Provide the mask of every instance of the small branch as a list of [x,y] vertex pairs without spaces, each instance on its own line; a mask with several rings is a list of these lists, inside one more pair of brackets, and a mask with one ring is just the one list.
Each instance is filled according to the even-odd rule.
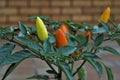
[[46,60],[45,61],[48,65],[55,73],[57,75],[58,74],[51,64]]
[[6,37],[5,41],[6,40],[10,42],[14,43],[19,46],[23,48],[24,50],[26,48],[33,52],[33,54],[34,55],[38,58],[43,59],[41,60],[45,60],[45,61],[48,65],[55,73],[57,76],[58,74],[51,64],[45,59],[40,56],[41,55],[34,54],[34,53],[38,53],[37,52],[29,48],[24,45],[20,44],[19,42],[15,41],[12,39],[10,39]]
[[107,41],[111,39],[109,37],[108,39],[104,39],[104,41]]
[[58,72],[57,79],[60,80],[61,80],[62,74],[62,70],[60,69],[58,69],[59,73]]
[[82,67],[86,62],[86,60],[84,60],[80,66],[80,67],[77,68],[77,69],[73,74],[74,77],[75,75]]
[[109,21],[116,29],[117,25],[110,19],[109,20]]

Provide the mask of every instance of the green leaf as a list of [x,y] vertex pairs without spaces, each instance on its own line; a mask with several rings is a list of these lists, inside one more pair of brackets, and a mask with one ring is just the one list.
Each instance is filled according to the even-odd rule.
[[31,31],[32,33],[36,33],[36,28],[37,27],[33,26]]
[[104,64],[103,64],[106,70],[107,74],[108,80],[114,80],[114,76],[112,70]]
[[115,39],[119,46],[120,46],[120,38],[117,38]]
[[27,32],[31,34],[32,32],[32,31],[31,27],[25,26],[25,27],[27,31]]
[[99,21],[104,29],[107,31],[111,30],[110,29],[109,25],[106,23],[102,21]]
[[43,44],[43,48],[45,51],[49,51],[51,47],[49,42],[47,38],[46,40],[44,40]]
[[68,56],[76,50],[76,47],[70,46],[64,46],[58,49],[58,53],[61,55]]
[[64,62],[59,62],[59,65],[61,69],[62,69],[65,74],[67,78],[67,80],[73,80],[72,73],[68,64]]
[[19,20],[18,25],[20,30],[25,36],[27,33],[27,31],[25,25],[23,25]]
[[120,30],[120,24],[118,24],[117,29]]
[[19,62],[17,63],[15,63],[11,64],[5,73],[2,79],[3,80],[11,73],[14,72],[12,71],[16,69],[15,68],[21,63]]
[[92,60],[94,59],[88,58],[86,56],[85,60],[86,60],[94,67],[97,72],[100,78],[101,76],[102,78],[103,72],[102,66],[99,62]]
[[84,58],[85,57],[97,59],[100,59],[100,57],[95,54],[94,54],[90,52],[84,52],[80,55]]
[[54,36],[53,35],[49,35],[48,41],[50,42],[48,43],[52,43],[51,44],[55,42],[56,41]]
[[50,54],[50,53],[54,53],[55,52],[52,44],[50,44],[49,39],[46,39],[45,41],[44,39],[43,46],[44,53],[41,54],[43,55],[47,53]]
[[94,26],[92,30],[92,33],[103,33],[107,31],[102,27]]
[[35,51],[39,51],[41,49],[39,45],[35,42],[28,39],[21,37],[17,37],[16,35],[15,39],[19,41],[19,42],[23,44],[29,48],[35,50]]
[[48,76],[46,75],[33,75],[33,76],[26,79],[39,79],[50,80]]
[[13,26],[10,26],[10,32],[14,32],[14,30]]
[[78,72],[78,74],[79,80],[87,80],[87,75],[85,67],[84,66],[82,67],[81,68]]
[[115,55],[120,56],[120,53],[118,51],[111,47],[106,46],[102,48],[104,49],[103,50],[110,52]]
[[8,43],[4,44],[4,45],[0,47],[0,66],[2,62],[3,63],[6,59],[6,57],[10,56],[10,55],[12,52],[15,46],[15,45]]
[[[21,50],[19,51],[14,53],[9,55],[10,56],[6,56],[4,59],[4,61],[0,62],[0,66],[4,66],[8,64],[17,63],[25,59],[30,57],[31,55],[32,57],[32,53],[30,51],[26,50]],[[3,57],[4,57],[4,56],[3,55]]]
[[94,45],[97,46],[101,45],[104,39],[104,34],[99,34],[94,41]]
[[46,72],[50,74],[55,74],[57,73],[52,70],[47,70]]

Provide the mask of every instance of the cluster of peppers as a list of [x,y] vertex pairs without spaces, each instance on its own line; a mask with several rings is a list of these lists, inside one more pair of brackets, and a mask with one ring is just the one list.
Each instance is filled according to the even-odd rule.
[[[56,37],[55,35],[56,39],[55,46],[59,48],[64,46],[68,45],[68,38],[70,38],[66,35],[70,33],[70,31],[68,25],[64,23],[62,23],[56,31]],[[38,17],[36,19],[36,26],[37,34],[40,40],[43,41],[48,38],[48,32],[45,25],[42,20]],[[110,9],[108,6],[104,11],[100,17],[100,19],[98,19],[106,23],[108,22],[110,15]],[[84,36],[88,38],[88,43],[90,43],[91,39],[91,32],[89,29],[84,32]],[[74,58],[76,57],[76,53],[75,52],[70,55]],[[78,54],[81,54],[82,52],[82,50],[80,50],[79,49]],[[98,23],[98,26],[101,27],[101,25],[102,24]]]

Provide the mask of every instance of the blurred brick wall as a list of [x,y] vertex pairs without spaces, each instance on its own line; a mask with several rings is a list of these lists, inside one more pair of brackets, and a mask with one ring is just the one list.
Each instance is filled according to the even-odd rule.
[[120,1],[118,0],[0,0],[0,26],[5,25],[16,25],[19,20],[26,24],[34,24],[34,21],[30,19],[26,18],[29,16],[37,15],[41,15],[46,16],[52,19],[53,20],[60,20],[67,19],[71,20],[75,22],[85,22],[91,24],[97,24],[97,21],[102,11],[108,6],[112,7],[111,8],[111,18],[118,23],[120,23],[120,8],[119,10],[120,5]]

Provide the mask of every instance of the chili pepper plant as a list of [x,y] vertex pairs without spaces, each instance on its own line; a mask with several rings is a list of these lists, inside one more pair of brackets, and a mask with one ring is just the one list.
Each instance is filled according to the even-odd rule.
[[[44,16],[35,16],[29,17],[29,19],[33,19],[36,21],[35,26],[28,26],[23,23],[19,21],[17,26],[10,26],[0,27],[0,40],[3,40],[7,43],[1,45],[0,48],[0,67],[6,66],[7,65],[9,66],[2,78],[1,80],[5,80],[8,75],[23,61],[26,59],[31,58],[35,58],[40,59],[46,62],[50,69],[45,71],[49,73],[45,75],[38,74],[28,78],[26,79],[40,79],[49,80],[53,79],[58,80],[62,80],[63,75],[65,75],[65,79],[63,80],[87,80],[87,72],[84,65],[86,62],[93,66],[93,68],[97,71],[99,78],[101,78],[103,74],[103,69],[105,69],[107,74],[108,80],[114,80],[114,77],[111,68],[104,63],[98,53],[103,53],[101,52],[107,51],[115,55],[120,56],[120,53],[110,45],[108,46],[100,45],[107,41],[116,41],[120,46],[120,36],[119,38],[120,32],[120,25],[115,24],[110,17],[110,8],[106,8],[105,10],[98,20],[98,23],[94,26],[90,26],[89,24],[85,23],[79,23],[73,22],[69,20],[53,21],[50,19]],[[14,49],[18,46],[22,48],[20,50],[16,50]],[[73,65],[79,61],[80,61],[77,67]],[[50,76],[48,74],[52,75],[55,75],[52,77]],[[77,79],[73,77],[78,76]],[[57,67],[58,69],[54,68]]]

